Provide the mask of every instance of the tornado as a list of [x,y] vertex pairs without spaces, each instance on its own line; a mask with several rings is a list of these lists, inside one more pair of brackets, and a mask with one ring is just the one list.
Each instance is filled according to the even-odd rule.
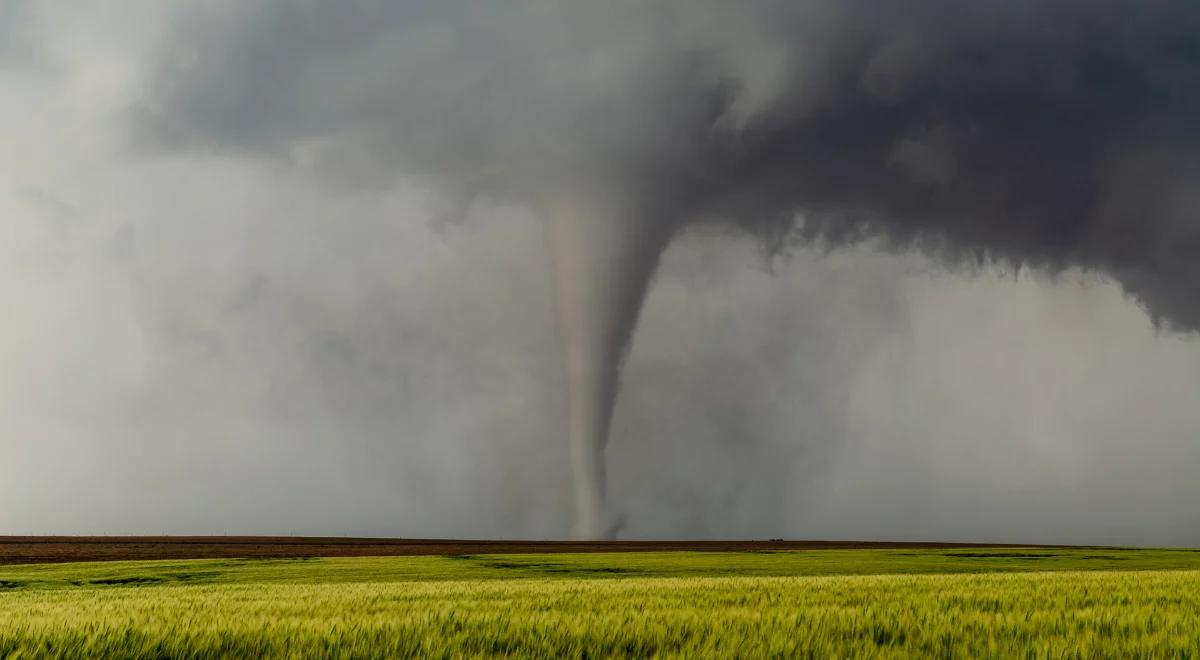
[[581,540],[614,539],[622,521],[606,503],[605,453],[618,389],[621,365],[629,346],[637,318],[659,258],[672,233],[670,224],[649,205],[626,192],[607,195],[580,195],[550,200],[543,208],[548,246],[552,262],[560,338],[566,379],[567,415],[566,433],[574,491],[575,521],[572,536]]

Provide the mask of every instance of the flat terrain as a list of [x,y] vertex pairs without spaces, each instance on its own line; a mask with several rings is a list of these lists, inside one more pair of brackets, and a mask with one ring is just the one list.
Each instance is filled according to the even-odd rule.
[[894,547],[789,551],[564,553],[296,559],[225,559],[0,565],[0,658],[11,657],[558,657],[737,656],[750,657],[1200,657],[1200,551],[1131,549]]
[[843,541],[614,541],[604,542],[406,539],[374,538],[314,537],[161,536],[157,537],[124,536],[0,536],[0,564],[161,559],[246,558],[288,558],[492,554],[670,551],[742,551],[877,548],[955,548],[984,547],[979,544],[947,543],[894,543]]

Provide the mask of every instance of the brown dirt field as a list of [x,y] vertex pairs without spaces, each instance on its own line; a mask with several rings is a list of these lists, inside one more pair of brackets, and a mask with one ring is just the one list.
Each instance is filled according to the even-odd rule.
[[318,537],[249,537],[181,536],[141,537],[104,536],[80,537],[64,536],[32,537],[0,536],[0,564],[14,564],[127,560],[229,558],[283,558],[524,553],[673,551],[742,551],[883,548],[905,549],[976,547],[1035,547],[1009,544],[831,541],[615,541],[593,542],[565,541],[473,540]]

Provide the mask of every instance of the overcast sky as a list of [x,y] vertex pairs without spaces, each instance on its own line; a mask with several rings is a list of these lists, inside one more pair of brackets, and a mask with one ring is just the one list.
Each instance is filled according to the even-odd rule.
[[[483,537],[561,537],[570,527],[563,384],[546,245],[540,221],[520,200],[483,194],[462,203],[352,141],[290,141],[287,156],[224,136],[197,146],[163,148],[140,123],[164,121],[187,142],[213,133],[212,123],[178,103],[200,104],[223,85],[220,67],[200,68],[204,83],[186,94],[164,93],[163,53],[188,30],[181,3],[0,0],[0,436],[0,534],[270,533]],[[873,239],[838,247],[799,245],[771,258],[744,232],[705,223],[683,229],[664,254],[628,355],[609,448],[610,496],[633,538],[782,537],[1200,545],[1200,343],[1191,332],[1156,330],[1145,305],[1104,270],[1070,266],[1055,274],[1005,265],[956,266]],[[352,67],[328,87],[302,86],[313,98],[356,93]],[[254,133],[265,120],[252,115],[234,127]],[[363,61],[363,86],[381,75]]]

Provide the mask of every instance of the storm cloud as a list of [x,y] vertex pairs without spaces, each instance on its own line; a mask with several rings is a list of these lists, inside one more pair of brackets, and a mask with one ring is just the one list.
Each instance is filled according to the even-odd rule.
[[645,308],[625,361],[608,450],[609,496],[633,537],[827,537],[1196,544],[1200,355],[1190,334],[1198,327],[1200,14],[1189,2],[888,2],[419,3],[352,1],[7,3],[21,20],[0,22],[1,119],[9,129],[0,134],[0,287],[10,313],[0,333],[0,533],[333,533],[525,537],[565,535],[573,519],[563,433],[568,399],[556,327],[554,273],[540,222],[562,200],[642,200],[636,219],[673,239],[647,262],[657,279],[632,302]]
[[952,259],[992,259],[1053,269],[1078,266],[1111,275],[1158,319],[1187,330],[1200,325],[1200,203],[1196,183],[1200,168],[1200,14],[1187,0],[1006,2],[755,2],[733,4],[709,2],[515,3],[258,2],[211,5],[178,19],[184,26],[160,55],[164,63],[145,93],[143,136],[159,146],[271,156],[387,181],[398,175],[423,177],[454,195],[494,194],[533,205],[548,192],[607,186],[651,194],[668,208],[645,222],[727,221],[779,242],[793,235],[839,242],[881,236],[895,246],[919,246]]

